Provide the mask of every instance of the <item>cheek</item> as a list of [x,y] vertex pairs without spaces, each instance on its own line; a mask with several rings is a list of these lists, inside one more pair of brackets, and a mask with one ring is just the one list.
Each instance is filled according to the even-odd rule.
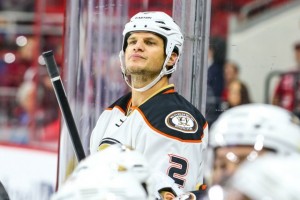
[[153,56],[153,61],[156,65],[157,66],[163,67],[162,66],[165,61],[165,57],[163,52],[161,51],[158,52],[155,52],[153,53],[154,57]]
[[128,50],[127,49],[124,53],[124,60],[128,60],[128,56],[129,56]]
[[162,66],[164,62],[164,58],[162,57],[157,57],[157,59],[156,57],[154,61],[155,65],[155,66],[162,67]]

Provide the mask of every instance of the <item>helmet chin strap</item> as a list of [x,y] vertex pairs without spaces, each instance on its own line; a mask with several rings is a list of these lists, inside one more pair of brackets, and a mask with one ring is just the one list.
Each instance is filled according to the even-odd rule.
[[166,69],[166,65],[171,56],[171,53],[168,54],[166,58],[161,71],[159,75],[151,82],[145,86],[141,88],[136,88],[133,86],[131,84],[126,73],[124,62],[124,53],[121,51],[119,55],[121,63],[122,74],[125,81],[130,88],[134,90],[139,92],[143,92],[148,90],[152,87],[165,75],[169,74],[173,72],[173,70],[168,70]]

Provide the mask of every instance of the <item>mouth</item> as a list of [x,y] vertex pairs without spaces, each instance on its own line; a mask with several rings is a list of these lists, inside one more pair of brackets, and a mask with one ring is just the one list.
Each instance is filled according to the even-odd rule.
[[144,59],[146,58],[138,54],[133,54],[131,55],[130,55],[129,59]]

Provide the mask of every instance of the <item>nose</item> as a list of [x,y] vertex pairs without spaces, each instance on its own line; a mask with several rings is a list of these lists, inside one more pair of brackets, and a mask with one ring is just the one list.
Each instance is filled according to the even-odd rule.
[[144,46],[143,41],[139,40],[137,40],[133,48],[134,51],[144,51]]

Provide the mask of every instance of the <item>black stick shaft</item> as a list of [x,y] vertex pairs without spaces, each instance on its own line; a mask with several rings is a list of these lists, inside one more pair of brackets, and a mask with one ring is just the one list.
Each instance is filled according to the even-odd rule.
[[42,54],[45,61],[47,67],[48,73],[51,79],[59,105],[68,129],[73,145],[77,158],[80,161],[85,158],[85,154],[79,135],[78,130],[75,123],[69,104],[60,76],[58,70],[52,51],[47,51]]
[[3,200],[10,200],[9,196],[5,188],[1,182],[0,180],[0,199]]

